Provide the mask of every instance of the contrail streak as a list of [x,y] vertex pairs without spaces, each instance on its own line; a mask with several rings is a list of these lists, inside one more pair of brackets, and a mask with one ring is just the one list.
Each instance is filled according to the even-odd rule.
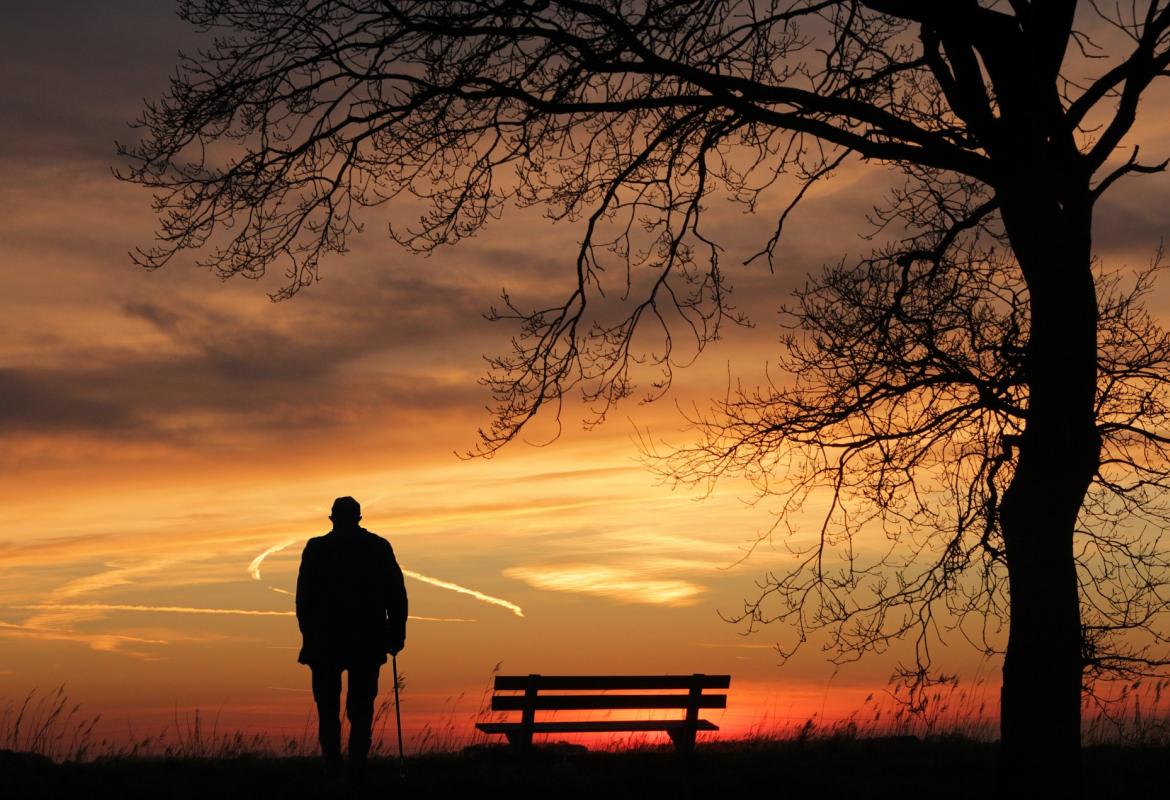
[[[86,603],[88,604],[26,604],[6,606],[13,609],[32,610],[115,611],[196,614],[259,616],[296,616],[294,611],[212,608],[204,607],[160,606],[121,604]],[[449,622],[468,623],[478,621],[474,619],[419,616],[411,615],[409,619],[419,621]]]
[[272,546],[265,550],[253,559],[248,567],[248,571],[252,578],[256,580],[261,580],[260,566],[267,557],[282,550],[297,541],[296,539],[290,539]]
[[478,620],[469,618],[449,618],[411,615],[407,618],[411,620],[422,621],[446,622],[461,623],[474,623]]
[[[499,606],[507,609],[517,616],[523,618],[524,614],[521,607],[509,601],[482,593],[464,586],[404,569],[403,574],[416,580],[459,593],[468,595],[483,602]],[[250,576],[257,580],[261,580],[260,566],[268,556],[281,550],[294,543],[298,539],[289,539],[268,548],[253,559],[248,568]],[[279,592],[289,594],[286,590],[277,589],[270,587]]]
[[519,617],[525,617],[521,607],[509,601],[482,593],[477,591],[457,584],[431,577],[409,570],[403,569],[403,574],[416,580],[462,594],[466,594],[484,602],[504,607]]
[[38,638],[57,639],[75,641],[111,640],[150,644],[169,644],[166,640],[147,639],[117,634],[82,634],[75,631],[31,626],[0,622],[0,632],[9,631],[16,633],[24,633]]
[[125,604],[109,604],[87,603],[85,604],[32,604],[9,606],[13,608],[34,610],[121,611],[130,611],[195,614],[210,614],[260,616],[296,616],[294,611],[213,608],[203,607],[156,606]]

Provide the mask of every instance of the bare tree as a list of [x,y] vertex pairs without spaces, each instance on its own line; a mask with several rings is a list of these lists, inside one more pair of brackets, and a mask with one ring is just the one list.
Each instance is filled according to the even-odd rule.
[[[754,208],[762,192],[787,174],[807,188],[850,157],[904,169],[911,182],[890,213],[935,214],[938,234],[836,279],[846,300],[886,302],[895,317],[907,295],[879,291],[891,263],[932,292],[931,264],[949,260],[976,277],[979,291],[1000,297],[987,313],[958,296],[953,313],[972,316],[970,353],[947,346],[931,357],[960,356],[975,376],[957,384],[965,393],[992,389],[988,414],[966,414],[962,398],[929,406],[981,455],[963,459],[958,473],[984,485],[957,514],[963,529],[991,518],[987,542],[1006,575],[1010,629],[1005,656],[1001,723],[1005,770],[1018,787],[1041,780],[1076,781],[1086,642],[1077,566],[1087,541],[1077,525],[1097,475],[1110,487],[1111,447],[1161,441],[1144,408],[1109,404],[1141,398],[1140,367],[1109,394],[1099,389],[1098,307],[1091,243],[1094,204],[1119,178],[1166,167],[1115,155],[1134,123],[1142,96],[1170,65],[1170,2],[1108,3],[1062,0],[662,0],[399,2],[372,0],[185,0],[183,18],[220,34],[209,48],[183,60],[166,97],[145,109],[142,139],[121,151],[129,160],[123,177],[154,188],[161,227],[157,246],[138,255],[155,268],[181,250],[200,249],[219,274],[256,276],[278,262],[287,268],[286,297],[313,281],[323,254],[344,250],[362,209],[411,193],[428,204],[418,224],[391,234],[409,249],[425,251],[473,234],[510,203],[545,206],[551,218],[583,221],[575,284],[562,305],[524,310],[508,302],[497,315],[520,323],[513,351],[495,360],[489,382],[499,414],[482,439],[489,454],[545,407],[578,390],[601,414],[634,391],[631,363],[648,360],[661,370],[650,394],[669,384],[672,334],[687,330],[701,348],[731,319],[716,241],[703,226],[703,199],[720,191]],[[1000,254],[963,250],[966,232],[994,225],[1008,248]],[[913,485],[888,469],[876,489],[898,497]],[[887,400],[898,424],[922,425],[917,408]],[[947,193],[957,186],[972,202],[918,202],[921,193]],[[633,334],[658,329],[663,345],[639,352]],[[1161,470],[1152,464],[1153,482],[1134,472],[1138,490],[1159,488]],[[787,213],[760,253],[771,258]],[[982,591],[940,579],[936,591]],[[618,301],[600,299],[616,272]],[[1151,359],[1149,377],[1160,376],[1161,358]],[[836,292],[812,288],[808,301]]]
[[[1027,423],[1028,383],[1025,371],[1029,324],[1026,284],[1000,233],[981,223],[947,243],[945,259],[937,242],[955,230],[938,222],[960,217],[951,206],[972,200],[967,188],[936,181],[919,183],[913,198],[901,190],[881,223],[929,228],[852,265],[836,264],[810,280],[787,309],[778,379],[763,387],[734,386],[710,413],[690,419],[698,441],[663,453],[645,441],[652,466],[673,482],[711,487],[726,474],[745,475],[776,506],[777,522],[759,541],[781,536],[800,563],[793,571],[767,575],[757,596],[730,620],[754,627],[782,621],[791,635],[777,649],[787,659],[815,632],[827,630],[833,661],[848,662],[909,636],[914,642],[914,659],[898,668],[913,703],[936,678],[931,648],[949,633],[990,655],[1002,653],[1002,630],[1009,617],[1008,573],[999,514],[1000,499],[1013,480],[1016,450]],[[1157,674],[1170,663],[1170,560],[1162,533],[1170,518],[1170,337],[1141,305],[1161,268],[1161,252],[1127,285],[1120,274],[1094,266],[1099,300],[1097,426],[1104,451],[1079,517],[1074,556],[1082,601],[1083,652],[1087,687],[1101,677],[1128,679]],[[829,506],[811,543],[790,525],[814,493],[828,491]]]

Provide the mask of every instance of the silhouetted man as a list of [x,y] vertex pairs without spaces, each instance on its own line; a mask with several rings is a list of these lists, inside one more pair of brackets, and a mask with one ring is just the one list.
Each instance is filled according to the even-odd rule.
[[340,719],[341,671],[348,671],[346,713],[350,724],[349,753],[350,776],[355,782],[362,779],[369,747],[379,671],[388,653],[396,654],[404,648],[407,600],[402,573],[389,542],[359,526],[361,515],[359,502],[348,496],[335,499],[330,516],[333,526],[331,533],[309,539],[303,551],[296,591],[296,612],[304,643],[297,661],[311,666],[312,689],[319,716],[319,739],[328,774],[334,778],[341,774]]

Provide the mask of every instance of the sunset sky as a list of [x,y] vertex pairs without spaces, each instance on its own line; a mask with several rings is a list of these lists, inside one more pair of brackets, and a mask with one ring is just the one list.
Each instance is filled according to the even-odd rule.
[[[749,637],[718,616],[735,614],[762,574],[791,562],[780,543],[742,556],[774,519],[746,486],[729,479],[710,497],[665,485],[640,462],[636,437],[685,443],[683,409],[723,393],[729,374],[751,384],[762,381],[778,335],[775,310],[811,269],[866,251],[864,215],[890,179],[881,167],[856,164],[811,193],[790,222],[775,275],[764,264],[729,269],[737,302],[758,324],[731,332],[683,372],[669,396],[649,406],[627,403],[598,429],[582,432],[580,408],[566,408],[563,435],[547,446],[553,427],[546,419],[492,460],[460,460],[488,420],[483,356],[503,351],[513,330],[482,318],[505,286],[515,296],[553,299],[568,291],[579,227],[511,209],[483,235],[420,259],[387,241],[384,216],[373,210],[351,253],[324,263],[321,282],[286,303],[267,299],[283,279],[219,281],[187,260],[152,274],[132,265],[127,250],[150,242],[154,227],[148,191],[113,179],[114,142],[135,136],[125,125],[164,90],[178,50],[199,43],[162,0],[47,0],[6,6],[0,32],[0,483],[0,705],[64,684],[70,697],[104,716],[109,735],[158,729],[193,709],[221,716],[220,726],[300,733],[309,712],[308,669],[295,661],[299,642],[291,597],[304,540],[327,531],[331,499],[350,494],[363,503],[366,527],[390,539],[407,574],[413,616],[399,663],[408,683],[402,706],[410,734],[452,721],[466,734],[495,665],[504,673],[731,673],[731,708],[712,717],[733,734],[758,724],[844,714],[887,683],[899,651],[836,670],[812,644],[783,668],[771,646],[783,632],[764,629]],[[1170,229],[1170,177],[1161,175],[1120,185],[1097,209],[1096,251],[1107,264],[1143,267]],[[786,197],[778,192],[755,218],[716,198],[709,212],[733,266],[764,242]],[[1142,154],[1152,161],[1170,155],[1166,94],[1149,96],[1139,126]],[[970,681],[996,670],[958,641],[943,661]],[[799,537],[814,535],[818,508],[792,523]],[[1170,310],[1169,283],[1152,300],[1159,312]]]

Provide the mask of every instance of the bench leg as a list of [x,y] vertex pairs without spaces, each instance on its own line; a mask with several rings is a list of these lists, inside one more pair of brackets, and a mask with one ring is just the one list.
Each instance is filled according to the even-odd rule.
[[510,746],[519,751],[525,751],[531,748],[532,736],[531,731],[517,731],[515,732],[508,732],[505,734]]
[[694,751],[696,735],[696,730],[689,728],[682,729],[673,729],[667,731],[678,753],[683,754],[689,754]]

